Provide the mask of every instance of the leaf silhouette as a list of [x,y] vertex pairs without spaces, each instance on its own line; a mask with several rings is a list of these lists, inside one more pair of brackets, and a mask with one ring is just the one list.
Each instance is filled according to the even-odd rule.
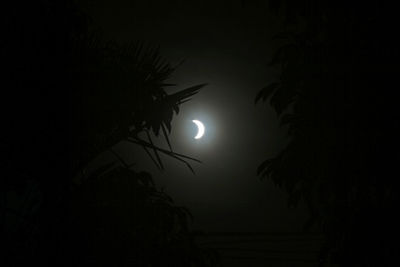
[[259,91],[255,99],[255,103],[257,103],[261,98],[264,101],[266,101],[273,93],[278,87],[279,85],[279,83],[272,83],[270,84]]

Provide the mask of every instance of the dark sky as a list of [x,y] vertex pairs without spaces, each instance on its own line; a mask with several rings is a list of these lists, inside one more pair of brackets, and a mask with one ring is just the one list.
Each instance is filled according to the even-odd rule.
[[[270,40],[277,27],[277,21],[260,1],[252,1],[244,6],[238,1],[155,1],[113,0],[115,1],[88,1],[86,7],[93,20],[93,24],[99,26],[106,37],[123,42],[140,40],[152,45],[159,45],[162,55],[173,64],[185,60],[173,75],[171,82],[179,85],[175,90],[202,83],[209,83],[190,102],[183,104],[180,114],[173,119],[173,129],[170,137],[175,151],[202,160],[202,164],[192,163],[197,175],[193,175],[185,165],[164,156],[166,170],[162,172],[156,170],[145,153],[127,144],[121,144],[119,148],[125,155],[153,174],[158,184],[164,186],[179,204],[189,207],[195,217],[195,227],[213,231],[298,231],[305,219],[304,207],[290,211],[286,205],[284,194],[269,181],[260,181],[256,174],[256,168],[261,161],[276,154],[285,144],[285,129],[279,127],[276,115],[272,109],[265,104],[254,105],[254,99],[257,92],[261,87],[276,79],[278,71],[268,67],[267,63],[276,45]],[[193,139],[196,129],[191,119],[199,119],[206,125],[206,135],[200,140]],[[158,140],[159,144],[166,148],[164,140]]]

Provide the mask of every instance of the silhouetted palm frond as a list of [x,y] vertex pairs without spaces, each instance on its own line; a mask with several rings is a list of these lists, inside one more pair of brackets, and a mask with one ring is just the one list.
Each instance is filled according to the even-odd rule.
[[[179,113],[179,107],[200,91],[204,84],[195,86],[169,94],[167,89],[173,86],[168,80],[176,68],[163,59],[158,48],[139,42],[122,44],[106,39],[89,25],[90,19],[70,0],[50,1],[7,2],[3,6],[4,13],[0,27],[4,37],[0,43],[0,48],[2,92],[1,105],[2,122],[7,130],[1,131],[2,165],[0,213],[1,235],[1,259],[6,265],[49,264],[60,266],[106,265],[117,266],[214,266],[215,262],[212,253],[201,247],[197,246],[190,229],[191,214],[185,208],[175,205],[168,193],[158,189],[149,173],[136,171],[136,166],[129,163],[114,149],[115,145],[126,140],[144,148],[152,160],[160,169],[164,167],[160,153],[167,155],[187,165],[193,173],[190,163],[199,161],[173,151],[169,137],[173,116]],[[161,130],[169,149],[157,147],[151,138],[151,134],[158,136]],[[8,208],[10,195],[14,202],[28,202],[20,211],[30,210],[27,214]],[[111,153],[113,162],[102,164],[94,162],[104,152]],[[10,147],[10,154],[3,151],[3,143]],[[138,138],[145,133],[149,139]],[[33,189],[36,199],[30,198]],[[9,219],[16,217],[17,224]]]

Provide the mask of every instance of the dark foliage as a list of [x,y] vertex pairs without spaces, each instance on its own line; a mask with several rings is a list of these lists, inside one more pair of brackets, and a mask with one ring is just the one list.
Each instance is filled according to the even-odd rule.
[[72,251],[74,256],[69,256],[72,266],[81,263],[112,266],[116,265],[151,266],[212,266],[215,260],[213,252],[203,248],[197,247],[194,241],[194,235],[190,232],[189,225],[190,213],[186,208],[175,206],[171,198],[165,193],[157,189],[148,173],[135,171],[124,167],[117,167],[103,173],[96,173],[94,177],[87,177],[81,186],[74,192],[72,214],[69,225],[73,229],[69,244],[74,244],[72,248],[64,251]]
[[[189,225],[190,214],[185,208],[175,206],[168,195],[156,188],[150,174],[133,170],[121,157],[112,150],[114,145],[125,140],[141,146],[145,149],[159,168],[163,168],[159,153],[163,153],[183,162],[192,169],[188,161],[194,159],[174,152],[171,147],[163,149],[154,145],[150,136],[162,134],[169,144],[168,135],[171,130],[171,120],[179,111],[179,106],[199,91],[204,85],[194,86],[169,95],[165,89],[171,85],[166,82],[175,69],[163,60],[157,50],[139,43],[129,44],[119,44],[106,40],[91,28],[88,17],[80,11],[72,1],[47,1],[43,0],[4,4],[1,25],[3,37],[0,44],[2,70],[1,77],[2,88],[1,107],[2,122],[1,139],[1,208],[2,244],[5,249],[1,251],[2,266],[35,264],[57,266],[78,266],[82,265],[109,266],[209,266],[215,264],[215,253],[196,246]],[[90,173],[85,172],[87,165],[106,150],[116,155],[116,162],[99,167]]]
[[276,36],[282,44],[271,61],[271,65],[281,68],[280,81],[271,83],[259,92],[255,101],[268,100],[288,130],[290,142],[276,157],[264,161],[258,168],[257,172],[262,177],[269,177],[276,184],[289,193],[288,204],[295,207],[302,198],[309,208],[310,217],[305,226],[305,231],[320,225],[326,236],[326,243],[321,253],[321,264],[331,262],[346,266],[393,266],[397,226],[396,205],[398,190],[396,163],[399,159],[399,114],[396,107],[398,96],[394,88],[397,83],[399,56],[398,41],[393,35],[395,19],[392,8],[381,3],[356,5],[349,3],[310,1],[289,1],[271,1],[284,22],[284,30]]

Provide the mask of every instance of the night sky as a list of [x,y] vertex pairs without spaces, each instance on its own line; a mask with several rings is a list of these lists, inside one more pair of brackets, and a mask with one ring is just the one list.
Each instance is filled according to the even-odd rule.
[[[203,83],[209,83],[191,101],[182,105],[180,113],[172,122],[173,128],[170,138],[174,151],[202,160],[202,164],[194,163],[195,176],[184,164],[164,156],[165,170],[161,172],[155,169],[145,152],[126,143],[119,146],[126,156],[155,175],[157,184],[165,186],[166,192],[171,194],[176,202],[189,208],[195,217],[194,224],[197,228],[210,231],[275,231],[284,232],[299,231],[305,219],[305,212],[302,206],[295,210],[288,209],[284,193],[269,181],[261,181],[256,175],[256,170],[262,159],[274,156],[285,143],[285,128],[280,126],[275,112],[266,104],[254,104],[255,95],[266,83],[276,80],[277,70],[267,65],[277,42],[270,41],[278,26],[275,18],[264,15],[268,12],[265,3],[256,1],[244,6],[238,1],[215,2],[211,1],[170,1],[166,2],[154,1],[119,1],[110,2],[105,1],[91,1],[88,8],[94,24],[99,26],[107,37],[121,42],[143,40],[152,45],[159,45],[163,56],[173,64],[178,64],[184,60],[173,75],[170,82],[178,85],[176,90]],[[206,128],[206,134],[201,140],[195,140],[196,128],[191,119],[197,119],[203,122]],[[163,138],[159,138],[159,143],[163,148],[168,147]]]
[[[0,21],[0,63],[3,68],[0,74],[0,122],[0,248],[0,266],[266,266],[397,266],[398,221],[398,163],[400,159],[400,126],[398,82],[400,57],[396,10],[383,1],[351,2],[308,0],[163,1],[107,0],[6,1]],[[205,125],[205,135],[195,140],[198,129],[192,120],[200,120]]]

